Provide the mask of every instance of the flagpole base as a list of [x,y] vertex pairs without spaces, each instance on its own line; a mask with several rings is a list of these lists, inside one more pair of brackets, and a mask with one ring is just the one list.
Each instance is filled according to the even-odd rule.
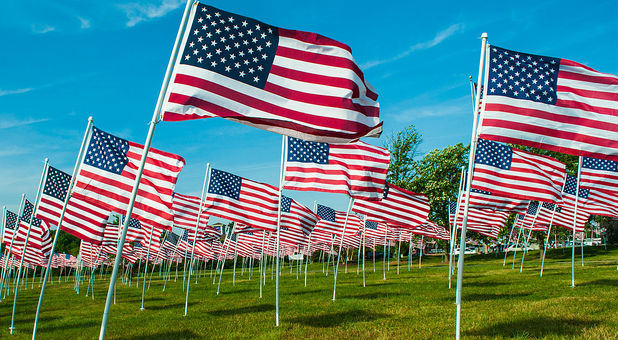
[[146,309],[142,307],[141,306],[140,311],[144,311]]
[[9,327],[10,334],[12,335],[14,330],[17,328],[13,327]]

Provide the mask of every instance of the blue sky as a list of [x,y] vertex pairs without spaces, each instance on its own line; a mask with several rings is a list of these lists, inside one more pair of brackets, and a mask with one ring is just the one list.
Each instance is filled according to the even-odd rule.
[[[472,115],[468,76],[477,74],[481,32],[488,32],[490,43],[514,50],[575,60],[606,73],[618,74],[618,1],[530,1],[507,2],[441,1],[354,1],[329,1],[315,0],[306,3],[293,1],[213,1],[208,4],[280,27],[316,32],[348,44],[369,81],[378,90],[385,133],[380,139],[367,139],[371,144],[381,145],[393,133],[413,123],[424,136],[421,152],[461,142],[469,143]],[[0,59],[0,204],[16,211],[21,192],[33,200],[45,156],[57,167],[71,173],[88,116],[94,116],[96,127],[143,144],[185,3],[177,0],[123,1],[5,1],[0,4],[0,33],[4,45]],[[221,119],[207,119],[187,122],[163,122],[158,125],[152,146],[184,156],[188,163],[178,179],[177,192],[199,196],[206,164],[255,180],[276,184],[279,173],[281,136]],[[311,208],[315,199],[342,211],[348,206],[346,196],[312,193],[286,192]]]

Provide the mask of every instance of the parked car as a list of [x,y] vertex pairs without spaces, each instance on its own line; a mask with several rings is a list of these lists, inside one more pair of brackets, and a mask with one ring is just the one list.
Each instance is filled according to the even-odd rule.
[[[466,247],[464,251],[464,254],[467,255],[472,254],[476,254],[477,252],[476,248],[470,247]],[[459,248],[456,248],[453,253],[454,255],[458,255],[459,253]]]
[[434,248],[429,251],[429,254],[441,254],[446,252],[442,249],[438,248]]

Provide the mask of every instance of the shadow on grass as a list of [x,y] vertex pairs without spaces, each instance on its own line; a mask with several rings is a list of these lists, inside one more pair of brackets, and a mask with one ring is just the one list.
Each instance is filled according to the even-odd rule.
[[327,290],[300,290],[298,291],[294,291],[292,294],[296,296],[296,295],[311,294],[318,293],[326,291]]
[[[184,309],[185,305],[184,301],[183,303],[179,303],[167,305],[158,306],[160,305],[150,306],[146,306],[147,309],[150,309],[156,311],[160,310],[173,309],[177,308]],[[189,302],[188,305],[190,307],[196,304],[195,302]]]
[[359,322],[368,322],[383,318],[389,317],[392,315],[381,313],[377,313],[360,310],[353,310],[349,311],[324,314],[312,316],[299,317],[288,320],[293,323],[301,324],[306,326],[324,328],[337,327],[344,324],[349,324]]
[[494,287],[504,285],[506,285],[506,282],[476,282],[472,281],[470,282],[466,282],[464,277],[463,286],[466,287],[470,286],[473,287]]
[[62,331],[68,329],[84,329],[86,328],[100,326],[100,322],[92,321],[90,322],[72,323],[59,325],[57,326],[50,326],[38,327],[38,332],[49,332]]
[[201,338],[197,334],[191,331],[185,330],[179,330],[177,331],[170,331],[158,333],[150,335],[141,335],[133,337],[122,337],[122,339],[127,340],[171,340],[171,339],[175,340],[196,339]]
[[463,331],[464,335],[471,335],[485,337],[499,337],[508,338],[515,337],[520,338],[524,337],[529,338],[538,338],[556,336],[575,336],[579,334],[586,328],[592,327],[598,325],[599,321],[569,318],[535,317],[511,321],[507,321],[471,331]]
[[275,310],[275,306],[271,304],[263,304],[259,305],[253,306],[234,308],[232,309],[227,309],[211,311],[207,312],[209,314],[215,316],[226,316],[242,314],[258,313],[271,311]]
[[477,294],[464,294],[462,297],[464,301],[484,301],[515,298],[525,297],[531,295],[531,293],[508,293],[500,294],[482,293]]
[[579,286],[601,286],[618,287],[618,280],[602,279],[576,284]]
[[338,298],[343,299],[367,299],[369,300],[374,299],[387,298],[405,296],[410,296],[410,294],[404,293],[391,292],[387,293],[376,292],[372,293],[371,293],[356,295],[342,296]]

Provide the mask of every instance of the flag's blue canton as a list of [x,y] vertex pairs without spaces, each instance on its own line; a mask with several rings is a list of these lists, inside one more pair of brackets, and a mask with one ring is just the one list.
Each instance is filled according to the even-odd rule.
[[282,195],[281,200],[281,211],[284,212],[289,213],[291,209],[291,207],[292,199],[286,196]]
[[20,220],[25,222],[28,223],[30,222],[30,218],[32,215],[33,211],[33,207],[32,203],[27,200],[25,200],[24,208],[22,212],[22,214]]
[[387,182],[385,185],[384,191],[383,198],[383,199],[387,199],[390,188]]
[[504,49],[493,46],[491,47],[488,82],[488,95],[499,95],[519,99],[525,99],[537,102],[551,104],[555,104],[557,99],[557,82],[559,70],[560,59],[517,52]]
[[[129,227],[132,228],[137,229],[141,229],[141,224],[137,219],[131,218],[130,217]],[[124,223],[126,219],[126,218],[123,214],[122,219],[122,223]]]
[[618,162],[610,160],[599,159],[595,158],[587,157],[583,157],[582,167],[585,168],[594,170],[598,170],[612,172],[618,172]]
[[559,206],[555,206],[557,205],[553,203],[543,202],[542,205],[543,208],[548,210],[550,211],[554,211],[552,210],[556,209],[556,212],[561,212],[561,207]]
[[140,243],[139,242],[135,242],[133,245],[134,248],[143,248],[143,245]]
[[328,164],[329,152],[329,146],[327,143],[323,143],[310,141],[306,141],[288,136],[288,154],[287,159],[288,161],[297,162],[321,164]]
[[71,176],[53,167],[49,166],[48,169],[43,194],[53,197],[59,200],[64,201],[66,197],[71,179]]
[[167,241],[175,245],[178,243],[179,237],[178,235],[172,232],[169,232],[166,237],[166,241]]
[[206,69],[258,88],[264,89],[277,49],[279,40],[277,28],[253,19],[220,10],[210,6],[199,4],[194,17],[180,62],[182,64],[186,64]]
[[14,230],[17,223],[17,214],[7,210],[6,212],[5,219],[5,225],[4,227],[9,229]]
[[492,193],[491,192],[478,189],[471,188],[471,192],[476,193],[487,195],[492,195]]
[[539,203],[537,201],[533,201],[529,203],[526,214],[529,215],[536,215],[539,207]]
[[365,228],[368,228],[373,230],[377,230],[378,226],[378,222],[372,221],[366,221],[365,224]]
[[511,166],[513,153],[512,148],[506,145],[483,139],[479,139],[475,159],[475,164],[481,164],[488,165],[502,169],[509,170]]
[[449,214],[451,215],[455,215],[457,210],[457,202],[455,201],[449,201]]
[[213,194],[226,196],[237,200],[239,199],[242,182],[242,178],[238,176],[223,171],[212,169],[211,171],[210,184],[209,182],[208,192]]
[[185,229],[184,231],[181,239],[186,242],[191,245],[193,244],[193,242],[188,240],[188,230]]
[[231,233],[230,238],[230,240],[235,242],[237,239],[237,234],[238,233],[235,232]]
[[[577,185],[577,177],[573,176],[567,174],[567,175],[563,192],[564,193],[574,196],[576,191]],[[579,197],[585,199],[587,199],[589,195],[590,190],[588,189],[584,189],[580,188],[579,191]]]
[[521,214],[516,215],[518,216],[518,220],[523,220],[525,217],[525,215]]
[[121,174],[125,166],[130,161],[126,155],[129,149],[129,142],[123,139],[107,133],[93,126],[89,147],[84,159],[84,163],[91,166],[117,174]]
[[70,260],[70,256],[72,255],[69,254],[65,254],[65,258],[68,260]]
[[320,218],[331,222],[335,222],[335,218],[336,214],[335,210],[329,207],[318,204],[317,209],[317,214]]

